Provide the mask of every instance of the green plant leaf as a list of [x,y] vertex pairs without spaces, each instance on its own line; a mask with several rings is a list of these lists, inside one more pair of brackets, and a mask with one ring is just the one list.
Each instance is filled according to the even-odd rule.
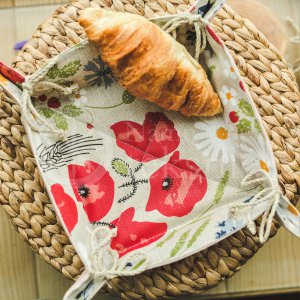
[[50,79],[54,79],[58,76],[59,72],[59,70],[57,66],[58,65],[54,65],[48,72],[47,75]]
[[227,185],[229,181],[230,175],[230,171],[228,170],[226,170],[219,183],[217,187],[216,192],[214,196],[214,201],[213,199],[214,204],[218,204],[221,200],[224,194],[225,188]]
[[128,104],[132,103],[135,99],[135,97],[130,93],[126,90],[125,90],[122,95],[122,100],[124,104]]
[[63,115],[64,114],[70,117],[76,117],[82,114],[83,112],[80,108],[75,106],[76,105],[67,105],[62,108]]
[[138,269],[141,265],[145,263],[146,259],[143,259],[137,263],[131,270],[134,270]]
[[67,130],[68,128],[68,123],[66,119],[63,114],[56,112],[55,111],[53,118],[57,127],[58,128],[63,130]]
[[75,61],[70,62],[63,67],[64,68],[59,69],[59,74],[58,74],[60,78],[67,78],[75,75],[82,65],[80,61],[79,60],[75,60]]
[[170,258],[171,257],[177,256],[175,255],[182,249],[185,244],[188,237],[190,233],[191,229],[187,231],[182,234],[177,242],[175,246],[172,250],[170,254]]
[[167,242],[172,239],[177,231],[175,230],[173,230],[165,239],[157,244],[157,247],[161,247]]
[[247,116],[250,117],[254,117],[254,112],[250,104],[243,99],[240,99],[239,103],[238,104],[239,109]]
[[38,112],[46,118],[51,118],[53,116],[54,112],[51,108],[45,107],[40,107],[36,110],[38,110]]
[[251,122],[248,120],[244,118],[242,120],[241,118],[238,124],[237,123],[238,134],[247,133],[251,131]]
[[212,66],[209,66],[207,74],[209,80],[211,80],[211,79],[216,68],[216,66],[214,65],[210,65]]
[[112,164],[113,169],[119,174],[125,177],[127,177],[129,174],[130,173],[129,170],[130,169],[128,164],[124,161],[122,159],[116,158],[114,159],[113,159],[111,164]]
[[259,134],[262,133],[261,125],[260,125],[258,120],[256,119],[255,118],[254,125],[255,128]]
[[198,238],[202,233],[208,225],[210,221],[210,219],[208,220],[206,220],[195,232],[189,241],[187,245],[187,248],[191,247],[196,241]]

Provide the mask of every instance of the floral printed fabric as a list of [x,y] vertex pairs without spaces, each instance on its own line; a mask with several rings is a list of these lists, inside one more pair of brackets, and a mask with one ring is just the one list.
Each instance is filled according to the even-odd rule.
[[[117,252],[121,262],[125,262],[125,270],[136,270],[145,263],[145,259],[135,260],[130,255],[142,250],[149,259],[148,269],[178,260],[204,249],[242,228],[266,209],[264,202],[251,209],[240,210],[233,219],[229,213],[229,203],[248,203],[262,187],[258,186],[247,189],[241,186],[241,181],[249,172],[263,170],[268,173],[274,185],[277,185],[277,173],[270,144],[260,122],[260,118],[231,57],[227,49],[211,28],[207,25],[208,46],[201,59],[209,77],[224,105],[224,113],[213,118],[186,118],[178,113],[167,111],[151,103],[137,99],[117,84],[110,71],[102,61],[97,48],[85,41],[60,54],[57,64],[48,72],[46,80],[67,87],[74,83],[79,85],[79,89],[71,96],[63,96],[54,89],[46,93],[35,94],[32,100],[37,111],[47,120],[66,133],[65,141],[57,141],[50,136],[32,131],[25,123],[39,167],[53,203],[73,244],[87,269],[91,268],[91,232],[101,226],[117,232],[110,242],[110,247]],[[0,76],[0,84],[5,87],[12,83]],[[194,35],[192,31],[184,37],[189,44]],[[20,101],[20,91],[13,96]],[[220,5],[219,1],[211,1],[211,5]],[[292,212],[292,207],[286,204],[286,209]],[[295,210],[290,219],[296,218]],[[91,282],[86,289],[91,289]]]
[[[187,256],[212,244],[246,225],[250,215],[242,211],[235,219],[229,219],[228,204],[234,202],[243,202],[255,195],[260,187],[249,190],[241,187],[241,179],[250,172],[261,169],[269,173],[276,183],[277,175],[271,149],[249,96],[240,77],[221,40],[207,27],[209,46],[202,57],[203,63],[223,103],[224,113],[213,118],[186,118],[178,113],[166,111],[151,103],[137,99],[118,85],[106,65],[102,62],[97,48],[85,41],[60,55],[58,63],[48,72],[46,79],[65,87],[77,82],[79,90],[69,97],[62,96],[54,89],[45,94],[36,94],[33,99],[35,107],[46,119],[65,131],[67,140],[58,142],[39,133],[31,132],[31,140],[47,185],[73,243],[86,265],[89,266],[89,237],[92,230],[100,226],[117,229],[117,236],[111,240],[111,248],[117,250],[121,259],[126,259],[126,255],[140,249],[147,252],[152,260],[152,266],[160,265]],[[262,212],[264,204],[250,213],[251,220]]]

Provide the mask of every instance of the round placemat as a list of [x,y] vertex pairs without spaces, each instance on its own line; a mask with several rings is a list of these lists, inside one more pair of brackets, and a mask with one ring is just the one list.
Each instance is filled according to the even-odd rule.
[[[300,156],[299,137],[300,123],[299,90],[293,74],[282,57],[253,24],[240,16],[229,7],[225,5],[213,20],[215,30],[229,48],[259,110],[272,145],[275,156],[281,186],[288,197],[294,204],[298,199],[297,193],[300,181]],[[70,279],[76,279],[83,270],[83,265],[62,228],[50,202],[30,148],[25,131],[20,120],[20,107],[4,93],[0,91],[0,139],[0,202],[20,236],[47,262]],[[261,246],[258,237],[251,235],[248,229],[244,229],[217,244],[197,254],[175,263],[151,270],[137,276],[116,278],[110,281],[106,288],[109,293],[120,296],[124,299],[155,299],[162,297],[179,296],[185,294],[195,294],[212,287],[236,273],[257,251]],[[172,14],[186,10],[190,4],[188,0],[91,0],[77,0],[56,10],[52,16],[40,25],[30,41],[14,60],[13,67],[25,75],[31,74],[51,58],[86,37],[77,21],[80,11],[90,6],[110,7],[115,10],[139,14],[151,17],[157,14]],[[272,237],[277,231],[278,225],[274,220],[271,232]],[[259,226],[260,219],[255,222]]]

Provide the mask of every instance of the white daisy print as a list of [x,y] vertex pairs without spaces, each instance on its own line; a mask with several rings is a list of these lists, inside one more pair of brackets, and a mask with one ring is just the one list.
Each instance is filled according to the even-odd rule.
[[236,75],[233,67],[227,59],[224,64],[224,68],[223,73],[224,71],[225,76],[230,77],[232,79],[236,79],[237,77]]
[[246,172],[254,172],[259,170],[263,170],[269,173],[271,168],[270,155],[266,143],[264,139],[261,135],[253,137],[240,135],[240,157],[242,165]]
[[206,121],[200,122],[195,123],[195,127],[200,131],[194,135],[195,144],[197,149],[202,151],[202,153],[205,157],[209,157],[210,161],[214,162],[218,160],[218,159],[222,159],[223,163],[226,164],[230,162],[235,162],[236,153],[235,155],[237,134],[236,135],[234,127],[219,117],[215,117]]
[[231,106],[235,106],[237,105],[236,96],[237,98],[237,93],[235,89],[228,87],[224,85],[220,91],[220,95],[222,102],[224,106],[230,105]]
[[73,101],[75,106],[80,107],[84,105],[88,100],[88,99],[85,95],[87,94],[86,90],[82,89],[81,89],[73,95],[72,96],[70,99]]

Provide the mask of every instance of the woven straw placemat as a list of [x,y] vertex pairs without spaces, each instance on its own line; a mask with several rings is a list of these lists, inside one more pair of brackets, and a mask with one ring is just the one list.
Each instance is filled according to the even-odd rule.
[[[300,121],[299,90],[293,74],[279,53],[256,28],[252,23],[240,16],[229,7],[225,5],[213,21],[217,32],[230,50],[239,69],[246,82],[257,105],[272,144],[276,160],[280,183],[288,198],[294,203],[298,200],[297,194],[300,181],[300,145],[299,141]],[[2,92],[0,103],[0,202],[20,236],[47,262],[70,279],[74,279],[83,271],[83,265],[60,225],[48,197],[31,152],[25,131],[20,120],[20,107]],[[252,235],[247,229],[243,229],[232,236],[210,248],[176,263],[155,269],[133,277],[115,278],[109,282],[108,292],[126,299],[156,299],[160,297],[197,293],[212,287],[237,272],[245,262],[254,255],[261,246],[258,237]],[[31,74],[40,67],[49,59],[71,46],[81,41],[85,36],[84,32],[77,22],[80,11],[90,6],[110,7],[115,10],[141,14],[151,18],[154,14],[174,13],[185,10],[189,5],[189,0],[77,0],[60,8],[36,30],[31,40],[18,55],[12,66],[24,74]],[[270,235],[275,236],[278,226],[274,221]],[[259,219],[255,224],[259,225]]]

